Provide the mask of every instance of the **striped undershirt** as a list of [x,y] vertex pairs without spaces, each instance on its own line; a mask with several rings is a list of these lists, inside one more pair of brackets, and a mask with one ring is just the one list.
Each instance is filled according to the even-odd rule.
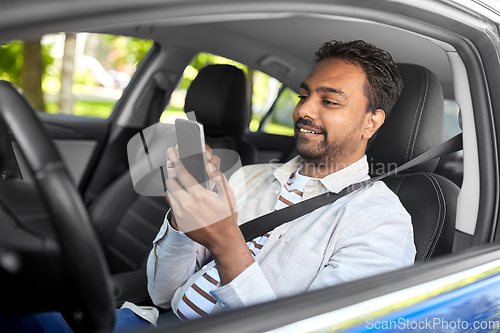
[[[217,302],[209,293],[220,285],[220,280],[216,264],[209,269],[194,282],[185,292],[178,305],[176,315],[183,321],[205,317],[209,315]],[[300,169],[293,173],[281,189],[280,195],[274,210],[278,210],[301,201],[304,189],[308,180],[312,178],[300,174]],[[247,245],[253,257],[257,255],[268,239],[271,232],[247,242]]]

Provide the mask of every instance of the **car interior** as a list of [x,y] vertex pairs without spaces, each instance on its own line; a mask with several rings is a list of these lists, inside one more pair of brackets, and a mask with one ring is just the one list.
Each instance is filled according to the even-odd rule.
[[[356,15],[346,6],[337,6],[335,12],[282,12],[262,13],[258,12],[217,14],[216,9],[198,8],[195,14],[176,16],[165,11],[153,20],[140,16],[127,23],[117,16],[93,26],[76,23],[71,31],[122,35],[153,40],[153,44],[107,119],[33,112],[16,87],[4,82],[0,86],[0,108],[3,115],[0,125],[0,197],[2,218],[0,251],[11,254],[14,263],[0,271],[0,278],[10,289],[2,293],[1,311],[4,316],[16,316],[41,311],[70,309],[64,316],[77,323],[76,312],[90,313],[93,324],[99,326],[109,318],[109,306],[118,307],[126,300],[141,305],[152,304],[147,293],[145,265],[155,237],[169,208],[164,197],[142,196],[135,191],[130,175],[126,147],[133,136],[159,121],[187,67],[195,56],[203,52],[225,57],[273,77],[294,92],[313,67],[313,52],[325,41],[362,39],[389,51],[398,64],[404,84],[402,95],[367,152],[372,177],[380,175],[439,145],[459,132],[463,133],[463,151],[429,161],[383,180],[398,196],[412,217],[417,252],[416,263],[469,250],[474,246],[492,242],[496,231],[492,216],[496,193],[487,179],[499,179],[493,167],[484,162],[495,158],[479,145],[492,135],[485,124],[490,106],[480,110],[479,106],[489,104],[488,95],[476,93],[484,90],[482,72],[473,56],[478,50],[457,40],[455,35],[417,20],[401,21],[398,15],[375,8],[357,8]],[[186,92],[184,111],[194,111],[197,120],[204,125],[207,144],[213,148],[231,149],[239,153],[242,164],[285,162],[295,156],[293,137],[265,132],[262,125],[257,131],[250,131],[252,93],[248,88],[248,76],[241,70],[229,64],[212,64],[201,69]],[[91,228],[80,228],[64,219],[85,221]],[[460,111],[451,115],[446,110],[450,104]],[[82,295],[98,289],[104,296]],[[39,30],[44,33],[54,33],[47,24]],[[24,295],[38,295],[27,305]],[[274,113],[271,105],[261,120]],[[78,251],[65,255],[69,247],[78,247]],[[107,272],[113,283],[105,283]],[[94,259],[84,263],[87,254]],[[51,147],[44,135],[56,145]]]

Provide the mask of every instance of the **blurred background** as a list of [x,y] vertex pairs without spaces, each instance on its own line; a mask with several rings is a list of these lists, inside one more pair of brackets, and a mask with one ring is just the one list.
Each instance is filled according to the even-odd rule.
[[[43,36],[36,40],[24,41],[15,40],[0,46],[0,79],[12,82],[28,100],[35,110],[43,112],[106,118],[110,116],[116,102],[121,96],[140,62],[154,43],[153,41],[123,36],[89,33],[61,33]],[[293,135],[293,126],[291,113],[298,99],[294,91],[284,86],[276,79],[242,64],[220,56],[206,53],[199,53],[186,68],[182,77],[171,97],[170,102],[160,120],[171,124],[177,117],[184,117],[184,101],[187,89],[201,68],[209,64],[232,64],[243,70],[247,75],[249,93],[252,97],[249,102],[252,117],[249,129],[256,132],[264,118],[265,122],[261,127],[265,132],[284,135]],[[272,109],[270,117],[264,117]]]

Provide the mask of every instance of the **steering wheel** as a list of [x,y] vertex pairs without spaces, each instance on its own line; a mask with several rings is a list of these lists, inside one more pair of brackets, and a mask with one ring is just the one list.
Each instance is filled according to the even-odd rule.
[[[111,331],[114,324],[114,311],[108,271],[104,257],[87,211],[55,147],[42,126],[35,113],[25,100],[9,82],[0,81],[0,117],[11,131],[26,162],[38,194],[38,198],[45,206],[56,234],[58,254],[57,256],[59,263],[46,268],[56,281],[64,281],[65,288],[60,293],[69,294],[68,301],[59,308],[72,328],[77,331]],[[46,257],[47,247],[42,246],[36,249],[40,257]],[[31,295],[22,301],[26,303],[40,295]],[[0,238],[0,254],[5,247],[5,241]],[[1,272],[0,277],[7,277],[9,273]],[[33,283],[38,278],[36,274],[31,278]],[[13,287],[4,284],[4,278],[2,288]],[[22,290],[17,296],[22,299]],[[22,281],[25,285],[31,281]],[[9,185],[4,182],[0,186]],[[63,311],[68,308],[72,311]],[[27,196],[22,200],[28,200]]]

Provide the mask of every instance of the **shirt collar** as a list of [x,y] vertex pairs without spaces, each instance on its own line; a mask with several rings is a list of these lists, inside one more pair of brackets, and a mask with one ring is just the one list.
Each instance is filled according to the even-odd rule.
[[[344,188],[350,185],[363,180],[369,179],[368,172],[369,168],[366,155],[363,156],[363,157],[354,163],[338,171],[317,180],[323,184],[330,192],[338,193]],[[288,179],[292,173],[302,166],[303,160],[299,155],[288,162],[274,170],[274,177],[283,185]]]

